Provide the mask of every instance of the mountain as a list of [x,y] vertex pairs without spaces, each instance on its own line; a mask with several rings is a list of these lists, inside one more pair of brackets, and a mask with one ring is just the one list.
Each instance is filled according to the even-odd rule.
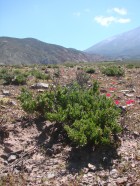
[[91,54],[93,54],[94,53],[106,56],[106,57],[110,57],[116,59],[116,58],[129,59],[140,59],[140,27],[137,28],[126,32],[119,35],[114,36],[98,43],[94,45],[86,50],[84,51]]
[[97,55],[90,55],[83,52],[75,49],[69,49],[58,45],[50,44],[31,38],[20,39],[16,38],[4,37],[0,37],[0,64],[45,64],[54,63],[54,64],[58,63],[62,63],[66,61],[79,62],[87,62],[97,60],[101,58]]

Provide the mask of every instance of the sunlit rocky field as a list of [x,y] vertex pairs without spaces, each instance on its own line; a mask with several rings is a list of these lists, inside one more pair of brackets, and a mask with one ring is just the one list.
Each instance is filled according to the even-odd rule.
[[[123,64],[107,63],[104,62],[91,64],[85,63],[68,63],[56,65],[43,65],[21,66],[0,66],[0,142],[0,185],[5,186],[25,185],[50,186],[54,185],[63,186],[80,186],[88,185],[93,186],[99,185],[104,186],[131,185],[140,186],[140,63],[136,64],[128,63]],[[59,129],[59,124],[55,121],[51,121],[44,118],[43,114],[41,115],[36,112],[26,112],[30,109],[24,109],[19,98],[24,88],[32,93],[32,99],[35,96],[59,87],[67,87],[71,88],[72,83],[76,83],[88,89],[92,86],[93,82],[98,82],[99,86],[99,94],[104,95],[107,99],[111,99],[115,107],[120,109],[120,115],[117,122],[122,129],[117,135],[113,145],[96,145],[81,147],[74,144],[71,139],[67,139]]]

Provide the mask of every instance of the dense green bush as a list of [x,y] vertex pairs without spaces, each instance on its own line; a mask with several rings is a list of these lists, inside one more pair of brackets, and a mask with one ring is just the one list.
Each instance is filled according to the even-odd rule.
[[3,79],[4,75],[6,74],[7,70],[6,68],[1,68],[0,71],[0,79]]
[[38,70],[31,70],[31,72],[28,72],[36,78],[39,79],[46,80],[50,79],[50,76],[47,74],[43,73]]
[[113,136],[121,130],[120,126],[118,125],[117,120],[120,112],[112,100],[104,95],[100,95],[98,90],[99,86],[96,81],[91,88],[86,89],[74,83],[71,87],[57,87],[55,90],[51,90],[44,93],[40,94],[35,97],[29,92],[27,90],[23,90],[19,98],[21,102],[22,107],[26,112],[30,113],[34,113],[36,112],[43,116],[48,120],[58,122],[64,128],[66,132],[68,137],[70,138],[72,142],[79,146],[84,147],[82,146],[97,144],[95,145],[101,144],[105,145],[113,142]]
[[91,68],[87,68],[89,69],[86,69],[86,73],[93,74],[95,73],[95,69]]
[[4,74],[6,75],[3,76],[4,83],[6,84],[21,85],[26,84],[26,76],[23,75],[25,74],[20,74],[16,75],[12,72],[8,72]]
[[10,72],[6,72],[3,76],[2,79],[3,79],[5,84],[12,84],[14,78],[14,74]]
[[124,70],[119,66],[106,66],[108,67],[104,67],[102,70],[102,73],[108,76],[123,76],[124,74]]
[[128,64],[127,63],[126,68],[131,69],[135,67],[134,64]]

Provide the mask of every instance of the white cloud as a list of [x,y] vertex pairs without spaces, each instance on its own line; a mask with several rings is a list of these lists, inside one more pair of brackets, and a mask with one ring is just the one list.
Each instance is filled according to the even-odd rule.
[[131,20],[128,18],[119,18],[112,16],[107,17],[103,16],[96,16],[94,19],[96,22],[103,26],[108,26],[113,23],[122,23],[120,24],[129,23]]
[[73,15],[77,17],[80,17],[81,16],[81,12],[74,12]]
[[113,7],[113,11],[121,15],[127,15],[127,10],[124,8],[119,8],[115,7],[114,9]]
[[127,23],[131,22],[131,19],[127,18],[123,19],[125,18],[120,18],[116,20],[116,22],[121,23]]
[[103,26],[107,26],[111,24],[111,23],[115,21],[115,17],[112,16],[108,17],[100,16],[96,16],[94,19],[95,21]]

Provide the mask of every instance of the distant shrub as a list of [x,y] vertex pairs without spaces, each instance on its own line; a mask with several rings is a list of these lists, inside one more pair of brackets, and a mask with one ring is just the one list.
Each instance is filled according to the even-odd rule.
[[48,67],[46,68],[59,68],[59,65],[55,64],[51,64],[46,66]]
[[131,69],[135,67],[133,64],[130,64],[126,65],[126,68]]
[[34,76],[35,78],[39,79],[46,80],[50,79],[50,76],[47,74],[43,73],[38,70],[31,70],[30,74]]
[[85,86],[88,82],[90,78],[91,77],[82,70],[78,70],[76,73],[76,81],[81,87]]
[[71,62],[67,62],[63,64],[66,68],[67,67],[74,68],[72,67],[76,66],[76,64]]
[[22,85],[26,84],[26,76],[25,78],[24,74],[19,74],[15,76],[14,77],[12,81],[12,84],[17,85]]
[[48,120],[58,122],[61,129],[62,127],[71,141],[78,146],[82,147],[88,145],[107,145],[113,143],[113,136],[117,134],[121,129],[117,122],[118,117],[120,112],[112,100],[107,98],[105,95],[100,95],[98,90],[99,86],[96,81],[91,88],[86,89],[74,83],[71,87],[58,87],[54,90],[51,90],[38,95],[35,97],[28,91],[24,89],[21,94],[19,98],[21,102],[21,105],[24,110],[29,113],[38,113],[43,116]]
[[3,68],[2,72],[0,72],[1,79],[3,79],[5,84],[6,84],[21,85],[26,84],[26,76],[25,75],[20,72],[22,71],[17,70],[13,71],[11,70],[7,70],[9,69],[5,70]]
[[95,69],[91,68],[88,68],[86,71],[86,73],[93,74],[95,73]]
[[124,74],[124,70],[119,66],[106,66],[108,67],[104,67],[102,70],[102,73],[108,76],[123,76]]
[[5,68],[1,68],[0,71],[0,79],[4,79],[3,78],[7,72],[7,69]]
[[3,79],[5,84],[12,84],[14,78],[14,74],[10,72],[6,72],[3,76],[2,79]]

